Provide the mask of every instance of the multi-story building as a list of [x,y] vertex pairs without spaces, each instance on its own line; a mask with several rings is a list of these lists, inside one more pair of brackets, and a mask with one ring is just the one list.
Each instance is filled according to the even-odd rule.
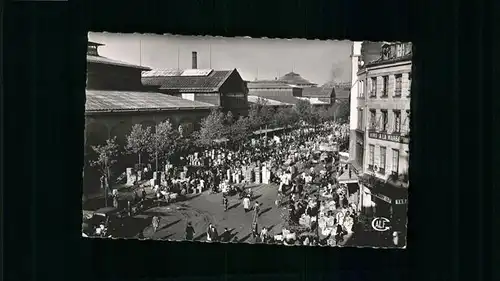
[[406,208],[408,193],[409,144],[410,120],[410,99],[412,56],[411,43],[392,43],[382,45],[379,59],[360,64],[357,73],[357,86],[353,88],[356,97],[355,108],[351,107],[351,129],[354,129],[351,135],[350,153],[351,157],[351,166],[359,178],[360,193],[359,200],[359,207],[365,214],[390,218],[394,223],[394,228],[401,227],[406,221]]

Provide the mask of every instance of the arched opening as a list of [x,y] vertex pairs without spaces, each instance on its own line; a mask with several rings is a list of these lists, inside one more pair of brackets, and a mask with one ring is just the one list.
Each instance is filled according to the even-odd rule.
[[145,120],[147,121],[143,121],[140,123],[143,127],[145,130],[147,127],[151,127],[152,132],[155,132],[156,124],[156,122],[152,120]]
[[100,174],[98,170],[90,165],[90,161],[96,160],[97,155],[91,146],[104,145],[109,136],[109,132],[107,126],[101,123],[97,122],[92,122],[87,124],[85,129],[86,139],[84,161],[84,167],[83,190],[84,194],[94,194],[99,192],[100,184],[99,178]]
[[195,129],[195,122],[192,120],[188,118],[184,118],[179,122],[179,126],[176,127],[182,126],[183,134],[186,136],[190,135]]
[[110,134],[111,137],[116,137],[116,142],[118,145],[121,152],[117,162],[113,167],[112,172],[114,174],[115,178],[125,172],[127,167],[133,166],[135,159],[135,155],[128,154],[125,149],[127,142],[127,137],[131,130],[131,123],[126,121],[122,121],[117,124],[111,129]]
[[127,137],[130,132],[131,128],[131,124],[130,123],[125,121],[122,121],[116,125],[111,129],[110,134],[111,137],[116,137],[116,143],[122,148],[126,145]]

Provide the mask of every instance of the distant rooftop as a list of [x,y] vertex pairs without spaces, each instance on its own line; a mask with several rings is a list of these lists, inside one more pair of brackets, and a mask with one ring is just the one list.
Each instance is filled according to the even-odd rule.
[[264,100],[262,101],[266,102],[266,105],[273,106],[291,106],[295,104],[291,103],[283,102],[269,98],[261,97],[259,96],[249,95],[248,98],[248,102],[250,103],[254,103],[254,104],[258,103],[259,99]]
[[278,79],[280,81],[286,82],[286,83],[299,86],[314,86],[318,84],[313,83],[306,79],[305,79],[299,75],[301,74],[296,73],[292,71],[292,72],[286,74]]
[[285,82],[286,81],[274,80],[257,80],[255,81],[251,81],[247,82],[247,87],[250,89],[276,89],[291,88],[295,87],[294,85],[290,85]]
[[161,90],[174,90],[180,92],[188,92],[192,91],[201,92],[217,92],[219,89],[229,77],[229,76],[237,70],[219,70],[207,69],[209,70],[195,69],[180,70],[172,69],[167,69],[165,70],[160,70],[144,71],[142,74],[142,82],[144,85],[159,86]]
[[142,92],[120,91],[107,91],[87,90],[85,108],[86,113],[111,112],[144,111],[188,110],[189,109],[208,109],[216,107],[214,105],[202,102],[189,100],[156,92]]

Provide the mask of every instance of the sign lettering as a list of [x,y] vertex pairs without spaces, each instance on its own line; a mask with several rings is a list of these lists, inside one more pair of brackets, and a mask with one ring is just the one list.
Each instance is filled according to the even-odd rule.
[[373,132],[369,132],[369,137],[372,138],[381,140],[385,140],[399,143],[403,143],[407,144],[409,143],[409,139],[405,137],[401,137],[400,135],[394,134],[390,134]]
[[377,217],[372,220],[372,224],[371,224],[373,229],[381,232],[386,231],[390,229],[390,220],[384,217]]
[[388,203],[391,203],[392,202],[391,198],[390,198],[387,196],[380,194],[374,194],[375,196],[384,201]]
[[395,202],[396,205],[402,205],[407,204],[407,199],[396,199]]

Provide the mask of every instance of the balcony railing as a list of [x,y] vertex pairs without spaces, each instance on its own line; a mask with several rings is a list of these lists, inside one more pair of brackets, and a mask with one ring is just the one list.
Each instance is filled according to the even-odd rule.
[[386,174],[385,168],[379,168],[377,172],[379,173],[377,174],[385,175],[385,172]]

